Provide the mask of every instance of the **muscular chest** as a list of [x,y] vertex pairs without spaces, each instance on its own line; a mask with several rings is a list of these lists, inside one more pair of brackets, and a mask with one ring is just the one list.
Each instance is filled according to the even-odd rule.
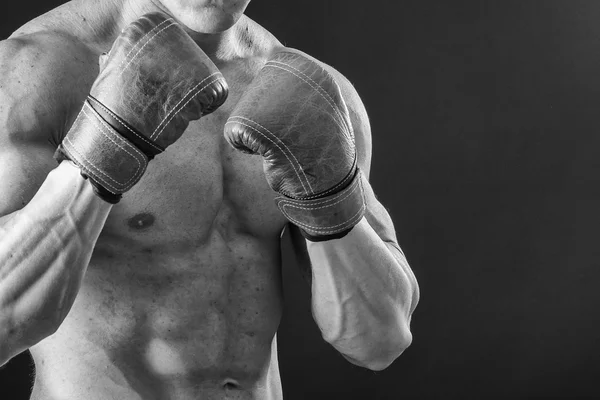
[[[191,123],[184,135],[163,153],[151,161],[143,178],[131,191],[125,194],[121,203],[114,207],[107,222],[105,231],[150,241],[166,239],[182,242],[202,242],[214,229],[225,238],[239,234],[249,234],[255,236],[269,236],[279,233],[285,221],[273,203],[274,193],[267,184],[263,170],[262,157],[249,155],[234,150],[225,140],[222,133],[224,124],[235,103],[235,94],[216,112]],[[155,239],[152,235],[161,235]]]

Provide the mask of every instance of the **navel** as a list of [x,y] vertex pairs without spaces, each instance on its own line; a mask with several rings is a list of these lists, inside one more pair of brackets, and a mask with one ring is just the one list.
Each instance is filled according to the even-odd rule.
[[224,380],[223,384],[223,388],[227,390],[232,390],[239,389],[240,387],[239,383],[232,379],[228,378]]
[[127,225],[132,229],[138,230],[142,230],[146,229],[150,227],[154,224],[155,220],[154,214],[146,213],[140,213],[132,217],[127,220]]

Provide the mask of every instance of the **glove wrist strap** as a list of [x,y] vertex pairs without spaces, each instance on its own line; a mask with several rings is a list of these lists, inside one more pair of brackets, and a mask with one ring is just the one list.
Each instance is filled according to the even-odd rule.
[[309,241],[322,241],[340,238],[348,234],[351,230],[364,216],[366,209],[361,173],[359,169],[350,184],[340,191],[328,196],[309,200],[298,200],[283,196],[277,197],[275,200],[282,213],[294,224],[301,228],[302,234]]
[[148,163],[148,157],[140,149],[125,138],[91,106],[89,100],[86,100],[81,111],[70,130],[55,153],[55,157],[59,162],[66,158],[72,161],[81,169],[82,176],[89,179],[97,195],[112,204],[118,202],[122,194],[138,182],[145,171]]

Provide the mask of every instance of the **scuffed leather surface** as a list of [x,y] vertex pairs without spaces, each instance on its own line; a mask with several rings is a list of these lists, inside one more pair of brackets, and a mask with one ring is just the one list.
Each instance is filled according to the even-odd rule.
[[297,51],[287,49],[276,53],[269,59],[237,104],[225,126],[225,135],[230,144],[239,150],[264,156],[264,169],[271,188],[285,196],[276,198],[276,203],[291,222],[312,233],[329,234],[349,229],[364,216],[364,196],[360,180],[360,174],[356,174],[356,151],[353,131],[347,108],[334,77],[316,62]]
[[[217,109],[227,99],[228,89],[225,80],[214,64],[175,21],[162,13],[151,13],[141,17],[124,29],[114,43],[99,75],[92,87],[90,94],[117,118],[121,119],[144,136],[144,140],[151,142],[162,148],[166,148],[181,136],[190,122]],[[139,179],[146,168],[147,158],[107,124],[103,124],[93,109],[86,104],[62,143],[63,151],[85,171],[88,177],[114,193],[121,193],[131,188]]]

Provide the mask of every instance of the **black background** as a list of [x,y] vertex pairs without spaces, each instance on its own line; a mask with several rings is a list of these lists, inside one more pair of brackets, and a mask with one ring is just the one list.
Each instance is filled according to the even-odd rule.
[[[401,244],[420,282],[422,298],[412,321],[413,344],[389,369],[376,373],[352,366],[323,342],[309,312],[308,288],[289,261],[285,270],[286,310],[279,334],[281,371],[286,399],[396,399],[413,397],[460,398],[600,397],[598,366],[600,361],[599,262],[600,247],[597,242],[600,159],[596,156],[600,147],[600,2],[575,0],[517,1],[350,1],[346,0],[276,1],[254,0],[247,12],[287,45],[301,49],[337,68],[354,83],[366,105],[372,123],[374,155],[371,181],[377,194],[392,214]],[[23,22],[62,2],[45,0],[23,2],[23,11],[0,11],[0,36],[5,37]],[[17,387],[26,392],[29,382],[28,359],[23,354],[0,370],[0,398],[19,399],[4,394]]]

